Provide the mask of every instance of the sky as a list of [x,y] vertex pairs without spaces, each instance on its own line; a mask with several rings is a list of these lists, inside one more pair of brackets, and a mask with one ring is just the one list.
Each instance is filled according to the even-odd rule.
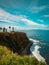
[[15,30],[25,30],[38,29],[45,30],[49,30],[49,0],[0,0],[0,27],[4,27],[8,28],[10,26],[15,28]]

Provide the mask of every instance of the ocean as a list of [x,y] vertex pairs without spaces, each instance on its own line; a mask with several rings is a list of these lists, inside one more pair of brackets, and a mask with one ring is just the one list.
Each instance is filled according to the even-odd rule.
[[[21,32],[25,32],[27,35],[29,39],[33,40],[34,38],[35,41],[33,45],[32,45],[30,49],[32,53],[36,56],[37,59],[43,61],[41,60],[46,61],[47,64],[49,65],[49,30],[24,30]],[[40,42],[37,42],[38,41]]]

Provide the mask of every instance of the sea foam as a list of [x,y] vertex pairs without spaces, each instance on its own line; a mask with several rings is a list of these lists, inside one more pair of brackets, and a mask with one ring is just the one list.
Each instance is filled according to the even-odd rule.
[[33,42],[33,46],[32,47],[34,46],[34,51],[31,51],[34,56],[35,56],[38,61],[46,62],[45,61],[45,60],[40,54],[39,48],[42,48],[38,45],[36,44],[39,44],[40,41],[36,40],[30,38],[29,40]]

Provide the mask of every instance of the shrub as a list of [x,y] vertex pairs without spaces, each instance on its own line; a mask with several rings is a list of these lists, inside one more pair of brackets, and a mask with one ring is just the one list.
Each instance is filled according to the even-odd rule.
[[0,65],[47,65],[45,63],[41,62],[39,62],[36,58],[27,56],[21,56],[16,54],[18,53],[14,53],[9,50],[9,49],[4,46],[0,46]]
[[8,56],[6,55],[13,53],[4,46],[0,46],[0,58],[1,60],[4,56]]

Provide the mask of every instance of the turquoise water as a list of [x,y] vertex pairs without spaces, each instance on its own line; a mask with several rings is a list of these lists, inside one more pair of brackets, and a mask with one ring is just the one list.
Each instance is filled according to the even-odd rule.
[[39,40],[40,41],[47,44],[48,46],[49,44],[49,30],[30,30],[26,31],[23,31],[27,33],[28,37]]
[[[39,46],[41,47],[39,50],[41,55],[43,56],[41,57],[44,57],[48,65],[49,65],[49,30],[25,30],[27,31],[22,31],[26,33],[29,38],[39,40],[37,41],[41,41],[40,42]],[[32,47],[33,51],[35,50],[33,49]]]

